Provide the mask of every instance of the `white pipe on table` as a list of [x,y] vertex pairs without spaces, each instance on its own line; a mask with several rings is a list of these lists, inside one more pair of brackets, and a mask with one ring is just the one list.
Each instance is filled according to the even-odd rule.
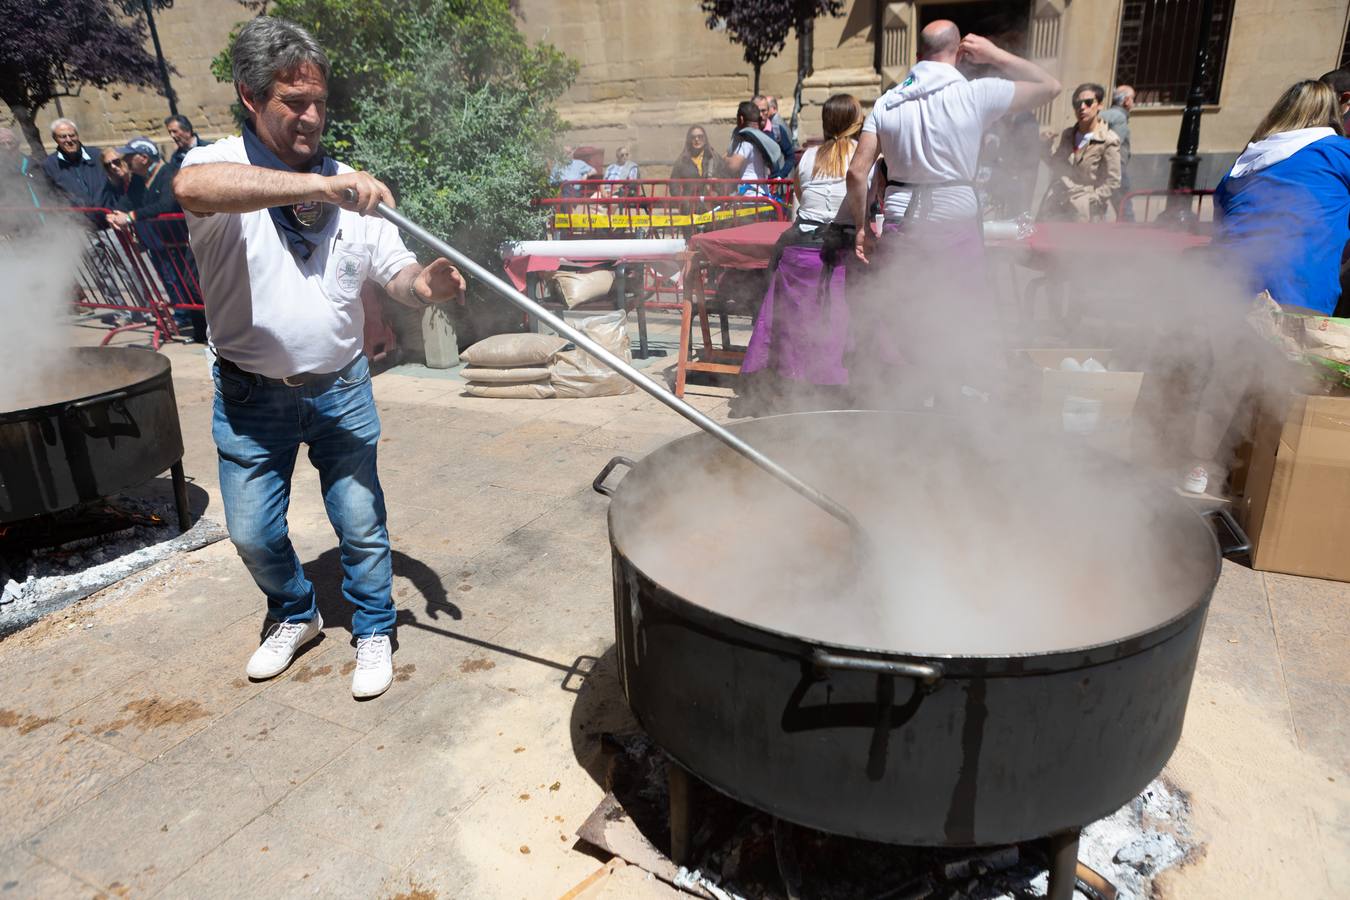
[[503,254],[505,258],[524,256],[593,260],[616,260],[626,258],[641,258],[672,257],[686,251],[686,241],[681,238],[671,239],[622,239],[538,240],[514,242],[506,245]]

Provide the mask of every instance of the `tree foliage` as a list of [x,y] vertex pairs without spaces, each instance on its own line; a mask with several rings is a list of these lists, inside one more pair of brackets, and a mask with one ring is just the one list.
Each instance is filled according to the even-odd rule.
[[[744,59],[754,68],[754,94],[760,94],[760,72],[763,64],[783,50],[789,32],[795,32],[798,43],[798,75],[795,96],[799,107],[802,81],[812,72],[812,39],[815,19],[821,15],[838,16],[844,12],[844,0],[700,0],[701,8],[707,17],[706,24],[712,30],[725,29],[730,40],[744,48]],[[797,114],[794,109],[794,128]]]
[[744,59],[753,69],[754,93],[759,94],[760,72],[763,64],[783,50],[792,24],[790,12],[785,8],[792,4],[783,0],[701,0],[701,7],[706,16],[707,27],[713,30],[725,30],[729,40],[742,46]]
[[[541,236],[545,212],[531,203],[547,191],[548,159],[556,153],[558,137],[566,126],[552,105],[577,77],[578,65],[550,44],[530,44],[517,28],[509,0],[248,0],[247,8],[293,20],[312,31],[331,57],[326,145],[339,160],[372,173],[389,184],[405,214],[491,268],[500,266],[499,243]],[[212,63],[217,79],[231,81],[228,46]]]
[[[162,92],[155,58],[146,48],[147,32],[141,0],[0,0],[0,93],[36,155],[44,152],[35,117],[38,110],[57,97],[74,96],[82,86],[103,88],[118,84],[150,87]],[[153,0],[157,8],[172,6],[172,0]]]

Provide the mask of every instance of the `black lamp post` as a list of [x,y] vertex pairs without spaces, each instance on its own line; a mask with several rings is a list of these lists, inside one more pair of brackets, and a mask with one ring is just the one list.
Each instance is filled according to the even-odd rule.
[[[1172,191],[1187,191],[1196,189],[1198,170],[1201,158],[1198,154],[1202,109],[1205,99],[1205,86],[1209,71],[1209,47],[1213,14],[1213,0],[1202,0],[1197,42],[1190,87],[1179,133],[1176,155],[1172,156],[1168,187]],[[1193,218],[1191,199],[1187,194],[1170,194],[1164,216],[1177,222]]]
[[177,115],[176,99],[170,83],[169,73],[156,27],[152,6],[152,0],[142,0],[156,56],[162,86],[167,99],[171,115]]

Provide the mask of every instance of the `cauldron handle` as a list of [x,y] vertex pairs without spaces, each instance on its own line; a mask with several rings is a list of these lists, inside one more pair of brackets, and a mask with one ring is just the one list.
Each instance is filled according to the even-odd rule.
[[942,679],[944,673],[940,666],[933,664],[878,659],[866,657],[854,657],[831,653],[817,649],[811,655],[812,665],[819,670],[838,669],[916,679],[930,687]]
[[[884,777],[888,752],[889,732],[904,725],[916,714],[924,698],[943,677],[943,670],[937,665],[834,654],[817,648],[813,650],[809,660],[802,660],[802,676],[792,693],[782,715],[780,726],[786,734],[826,728],[865,727],[871,730],[866,768],[869,780],[878,781]],[[830,669],[862,672],[876,675],[876,698],[872,704],[850,703],[803,708],[801,704],[811,685],[824,678]],[[896,706],[894,680],[898,677],[915,681],[911,695],[903,705]]]
[[1243,529],[1238,524],[1230,510],[1223,508],[1215,508],[1204,513],[1204,517],[1219,520],[1237,543],[1226,546],[1221,543],[1221,554],[1226,557],[1250,553],[1252,547],[1250,539]]
[[635,461],[629,458],[621,456],[615,456],[606,464],[592,482],[593,490],[605,496],[613,496],[615,490],[605,484],[607,479],[618,466],[624,466],[631,468],[636,465]]
[[63,412],[67,413],[102,404],[110,404],[127,399],[128,391],[120,390],[109,394],[103,394],[69,403],[64,407]]

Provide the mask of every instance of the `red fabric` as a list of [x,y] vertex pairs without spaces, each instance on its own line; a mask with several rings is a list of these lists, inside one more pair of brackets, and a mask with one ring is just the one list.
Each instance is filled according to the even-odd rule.
[[1079,223],[1059,222],[1042,222],[1035,225],[1032,234],[1021,243],[1034,253],[1055,254],[1083,250],[1100,251],[1106,249],[1115,254],[1132,255],[1166,252],[1179,252],[1209,245],[1211,236],[1153,226],[1107,222]]
[[767,269],[771,260],[774,247],[779,238],[790,226],[791,222],[759,222],[727,229],[708,232],[693,236],[688,241],[688,248],[692,251],[699,253],[712,265],[736,269]]
[[527,276],[529,272],[552,271],[558,270],[560,261],[558,258],[540,257],[525,255],[508,258],[504,263],[504,268],[509,279],[518,291],[523,292],[527,285]]

